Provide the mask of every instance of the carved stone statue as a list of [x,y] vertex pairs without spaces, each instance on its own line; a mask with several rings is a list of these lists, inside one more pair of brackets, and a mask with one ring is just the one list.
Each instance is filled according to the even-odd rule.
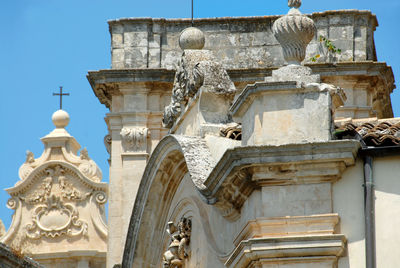
[[188,247],[190,242],[191,230],[191,220],[187,218],[182,217],[176,228],[175,224],[171,221],[168,223],[167,231],[171,238],[171,242],[168,247],[168,250],[164,253],[163,258],[163,267],[170,268],[179,267],[183,267],[184,259],[189,256],[188,251]]
[[203,91],[212,93],[216,96],[224,96],[226,99],[233,100],[236,89],[233,83],[230,79],[222,64],[218,62],[212,52],[208,50],[201,50],[204,44],[204,34],[198,29],[192,27],[183,31],[180,37],[180,46],[184,50],[176,70],[172,92],[171,103],[165,108],[163,116],[163,126],[171,129],[191,99],[196,98],[201,87]]

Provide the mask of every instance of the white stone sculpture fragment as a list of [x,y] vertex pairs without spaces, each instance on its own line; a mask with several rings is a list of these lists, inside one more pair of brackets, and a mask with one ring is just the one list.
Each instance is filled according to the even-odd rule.
[[236,88],[223,67],[215,58],[211,51],[207,50],[201,50],[204,45],[204,34],[197,28],[191,27],[182,32],[179,40],[179,44],[184,51],[176,71],[170,104],[165,108],[163,118],[163,126],[171,129],[175,122],[182,112],[184,107],[187,105],[190,99],[195,97],[201,87],[206,91],[219,95],[226,95],[228,99],[233,98]]
[[120,133],[122,141],[122,146],[124,147],[125,151],[133,151],[143,149],[142,147],[146,144],[147,137],[149,136],[149,132],[148,128],[142,127],[123,127]]
[[188,258],[189,254],[188,247],[190,242],[191,230],[192,224],[190,219],[182,217],[177,227],[172,221],[168,222],[167,231],[171,239],[171,242],[168,247],[168,250],[164,252],[163,257],[163,267],[168,268],[180,267],[184,267],[184,259]]

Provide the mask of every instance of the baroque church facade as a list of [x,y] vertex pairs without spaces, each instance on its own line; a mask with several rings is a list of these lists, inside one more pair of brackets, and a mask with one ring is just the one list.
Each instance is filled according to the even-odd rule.
[[[299,11],[301,0],[288,0],[290,11],[284,16],[196,19],[194,28],[188,19],[158,19],[134,18],[109,21],[112,46],[112,69],[89,72],[87,78],[96,96],[109,110],[106,116],[107,135],[104,142],[110,157],[110,185],[101,182],[101,173],[85,148],[78,153],[80,145],[65,129],[70,118],[62,109],[53,114],[55,130],[42,139],[46,149],[38,159],[29,153],[19,172],[20,181],[6,191],[12,196],[7,205],[15,211],[10,229],[0,238],[2,243],[28,250],[31,257],[46,267],[275,267],[397,267],[400,262],[398,250],[400,238],[399,223],[400,183],[398,179],[400,154],[400,119],[393,118],[390,96],[395,87],[391,66],[377,61],[374,43],[374,31],[378,25],[376,16],[367,11],[350,10],[321,12],[306,16]],[[104,206],[108,199],[109,215],[105,221]]]

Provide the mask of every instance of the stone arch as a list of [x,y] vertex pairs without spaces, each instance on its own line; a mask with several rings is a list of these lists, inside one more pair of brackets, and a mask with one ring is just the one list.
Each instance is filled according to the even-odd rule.
[[[158,264],[152,256],[161,256],[161,250],[159,246],[162,242],[163,234],[165,227],[164,225],[168,216],[168,209],[179,185],[187,173],[198,191],[205,189],[204,183],[214,165],[213,159],[205,141],[195,137],[185,137],[177,135],[168,135],[161,140],[155,149],[150,158],[144,171],[129,224],[123,259],[122,267],[132,267],[134,263],[136,267],[154,267]],[[159,249],[160,252],[154,252],[154,249]]]

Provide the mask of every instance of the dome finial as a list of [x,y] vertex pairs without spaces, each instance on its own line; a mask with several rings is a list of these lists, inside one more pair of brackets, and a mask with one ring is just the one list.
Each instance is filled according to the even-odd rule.
[[201,49],[204,47],[205,41],[205,37],[203,32],[199,29],[195,27],[191,27],[184,29],[181,33],[179,39],[179,46],[180,46],[182,50],[189,49]]
[[66,111],[62,110],[57,110],[57,111],[53,113],[52,118],[53,123],[56,127],[57,128],[65,128],[68,124],[70,119],[69,115]]

